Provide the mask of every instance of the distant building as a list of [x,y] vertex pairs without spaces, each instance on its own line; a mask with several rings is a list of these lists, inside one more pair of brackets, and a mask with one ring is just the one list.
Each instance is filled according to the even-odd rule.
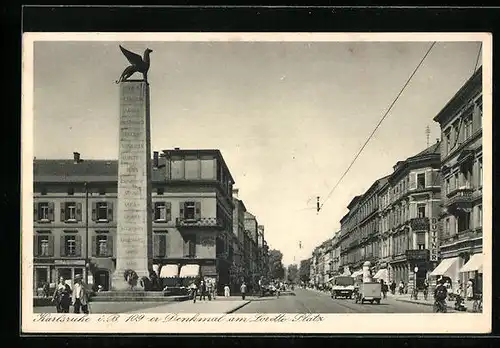
[[482,136],[482,70],[480,67],[475,73],[453,97],[433,120],[440,124],[442,137],[441,158],[443,209],[441,218],[442,232],[439,239],[439,253],[441,262],[432,275],[436,276],[443,275],[450,277],[454,286],[459,279],[464,282],[470,278],[475,279],[479,289],[482,287],[483,211],[482,199],[483,177]]

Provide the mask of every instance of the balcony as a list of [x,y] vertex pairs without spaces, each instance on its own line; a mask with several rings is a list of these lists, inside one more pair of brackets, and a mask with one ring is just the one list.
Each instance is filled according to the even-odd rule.
[[429,218],[425,217],[420,217],[418,218],[414,218],[410,220],[410,225],[413,231],[428,231],[429,229]]
[[176,218],[176,227],[181,228],[224,228],[224,220],[220,218],[203,218],[196,220],[191,220]]
[[447,194],[447,199],[445,202],[445,206],[450,209],[461,207],[466,208],[471,206],[472,200],[472,194],[474,190],[469,187],[460,187],[462,188],[455,189],[451,191]]
[[450,244],[456,242],[462,242],[482,237],[482,228],[478,228],[474,229],[467,229],[451,236],[448,236],[442,239],[441,243],[444,244]]

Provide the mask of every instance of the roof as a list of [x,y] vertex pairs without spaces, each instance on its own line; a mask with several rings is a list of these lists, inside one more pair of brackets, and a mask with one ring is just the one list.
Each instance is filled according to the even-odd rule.
[[360,195],[356,196],[350,201],[350,202],[347,207],[349,209],[351,209],[353,205],[355,205],[359,200],[362,196]]
[[426,155],[431,155],[435,154],[440,155],[440,143],[439,141],[434,144],[430,146],[424,150],[417,154],[413,156],[408,158],[409,159],[413,159],[418,157],[422,157]]
[[472,92],[474,87],[478,87],[481,88],[482,76],[482,65],[475,72],[464,84],[459,90],[448,102],[439,112],[433,119],[435,122],[441,123],[443,119],[448,115],[453,113],[462,105],[464,105],[459,102],[464,102],[463,98],[467,98],[468,93]]
[[[117,182],[118,178],[118,160],[83,160],[76,164],[74,160],[42,159],[35,159],[33,163],[34,182],[55,182],[59,183],[70,182]],[[159,168],[151,171],[152,178],[152,182],[164,182],[166,173],[164,167]],[[160,166],[166,160],[159,159]],[[152,167],[152,159],[151,164]]]

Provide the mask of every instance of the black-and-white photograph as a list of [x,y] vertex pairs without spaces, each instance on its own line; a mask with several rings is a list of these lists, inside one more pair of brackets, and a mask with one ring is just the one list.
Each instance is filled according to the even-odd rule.
[[491,134],[491,107],[483,108],[483,87],[492,83],[483,73],[483,63],[491,68],[490,57],[484,54],[489,37],[472,34],[447,38],[411,36],[398,40],[391,37],[307,36],[270,36],[226,34],[178,39],[138,38],[117,35],[112,39],[89,33],[87,37],[57,39],[48,35],[30,41],[31,75],[29,114],[23,110],[23,173],[24,216],[33,207],[32,225],[23,227],[23,252],[33,252],[23,269],[23,298],[29,297],[30,311],[43,319],[59,315],[144,314],[242,314],[242,324],[250,314],[304,316],[339,314],[431,314],[442,319],[457,313],[473,319],[483,313],[483,292],[490,295],[490,275],[491,221],[491,207],[482,203],[490,188],[491,159],[483,159],[483,132]]

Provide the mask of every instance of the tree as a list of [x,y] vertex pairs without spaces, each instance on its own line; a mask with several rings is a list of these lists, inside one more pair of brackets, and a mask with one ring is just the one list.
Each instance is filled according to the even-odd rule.
[[283,256],[281,252],[278,250],[273,249],[269,251],[270,276],[271,278],[276,279],[283,279],[284,277],[285,270],[282,261]]
[[303,260],[300,262],[299,275],[301,281],[306,282],[306,283],[310,281],[310,273],[311,259],[305,259],[307,260]]
[[287,273],[287,280],[291,283],[297,283],[299,279],[299,272],[298,267],[296,264],[292,264],[288,266]]

